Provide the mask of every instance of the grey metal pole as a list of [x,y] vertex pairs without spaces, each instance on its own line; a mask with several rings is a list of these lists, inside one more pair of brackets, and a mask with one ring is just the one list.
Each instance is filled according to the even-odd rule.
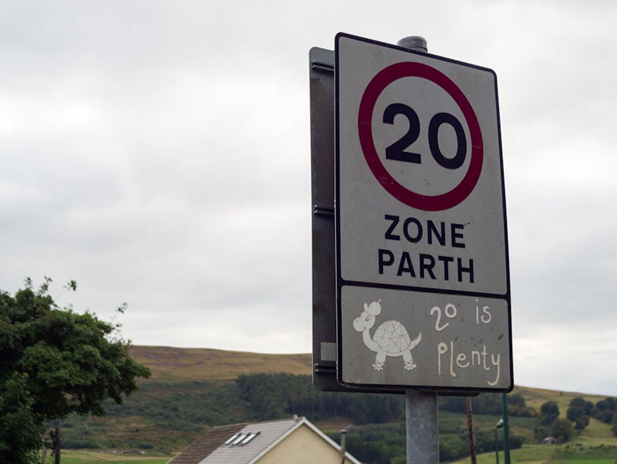
[[439,460],[437,392],[421,392],[413,390],[406,390],[406,433],[407,455],[407,464],[438,464]]
[[[420,392],[412,390],[406,390],[406,433],[407,455],[407,464],[439,464],[438,420],[437,392]],[[397,45],[413,51],[426,53],[428,49],[426,40],[420,36],[411,36],[399,40]]]
[[397,45],[411,50],[425,53],[428,52],[427,41],[423,37],[419,36],[409,36],[411,37],[406,37],[398,41]]

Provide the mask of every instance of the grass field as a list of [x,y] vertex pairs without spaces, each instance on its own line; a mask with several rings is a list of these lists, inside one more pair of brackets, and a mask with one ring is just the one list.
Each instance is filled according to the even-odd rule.
[[551,464],[615,464],[616,460],[614,459],[595,459],[593,460],[561,460],[551,461]]
[[[617,446],[586,446],[579,443],[578,444],[562,445],[558,446],[542,445],[526,445],[520,449],[511,451],[511,460],[512,464],[617,464]],[[496,464],[496,457],[495,453],[485,453],[477,456],[477,464]],[[466,458],[453,464],[471,464],[471,458]],[[499,456],[499,464],[505,464],[504,454],[500,451]]]
[[[172,457],[160,456],[122,455],[89,451],[77,451],[63,450],[61,457],[62,464],[102,464],[106,463],[121,464],[166,464]],[[48,464],[53,462],[53,457],[48,454],[47,460]]]
[[548,401],[553,401],[557,403],[561,412],[561,416],[564,417],[569,404],[574,397],[582,397],[586,400],[593,402],[594,404],[598,401],[604,399],[607,395],[594,395],[575,392],[560,391],[550,390],[520,386],[516,386],[513,393],[522,394],[525,398],[527,405],[534,408],[539,411],[542,404]]

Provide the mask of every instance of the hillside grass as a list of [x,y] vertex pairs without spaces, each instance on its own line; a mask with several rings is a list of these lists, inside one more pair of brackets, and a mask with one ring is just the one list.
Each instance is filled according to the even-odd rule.
[[141,346],[132,346],[129,351],[132,358],[152,369],[152,380],[234,380],[241,374],[271,373],[285,373],[311,375],[312,371],[312,354],[267,354],[206,349]]
[[[538,419],[530,417],[509,417],[509,423],[511,432],[524,437],[529,441],[533,440],[533,430],[538,424]],[[439,411],[439,417],[440,429],[445,430],[453,430],[458,429],[463,430],[467,430],[467,418],[465,414],[453,413],[445,411]],[[478,414],[473,414],[473,420],[474,430],[481,430],[493,432],[495,424],[501,419],[497,416]]]
[[[165,464],[170,460],[172,456],[161,456],[131,455],[121,454],[105,453],[98,451],[83,451],[63,450],[61,456],[61,464],[101,464],[106,462],[110,462],[116,464]],[[53,462],[53,457],[48,452],[47,462]]]
[[[511,450],[511,462],[515,464],[519,463],[532,464],[615,464],[617,460],[617,437],[612,436],[602,440],[590,440],[589,437],[580,436],[567,443],[560,445],[525,444],[521,449]],[[497,461],[494,451],[477,455],[477,464],[493,464]],[[467,457],[452,464],[470,464],[472,459]],[[499,451],[499,464],[505,464],[504,452]]]
[[553,401],[559,406],[560,412],[560,417],[565,418],[566,411],[572,399],[576,397],[581,397],[588,401],[595,403],[600,400],[605,399],[607,395],[594,395],[576,392],[559,391],[520,386],[516,386],[513,393],[524,395],[527,405],[535,409],[539,412],[542,404],[548,401]]
[[[524,445],[523,448],[516,450],[512,450],[510,454],[512,463],[539,464],[547,464],[551,461],[555,453],[555,446],[529,445]],[[494,452],[490,452],[477,455],[477,464],[495,464],[496,460],[496,456]],[[471,464],[471,458],[469,457],[457,461],[452,464]],[[505,464],[505,459],[503,451],[499,451],[499,460],[500,464]]]
[[617,446],[617,439],[612,432],[610,424],[606,424],[591,417],[589,424],[580,434],[573,443],[579,443],[583,445],[590,446],[610,445]]
[[[578,444],[566,444],[562,445],[525,445],[520,449],[511,451],[511,463],[516,464],[614,464],[617,460],[617,447],[609,446],[586,446]],[[494,452],[479,454],[477,457],[477,464],[495,464],[496,457]],[[452,464],[471,464],[471,457],[467,457]],[[503,451],[499,451],[499,460],[500,464],[505,464],[505,459]]]
[[[589,425],[567,444],[563,445],[564,449],[576,447],[584,447],[588,453],[591,448],[605,446],[614,455],[608,456],[611,460],[611,464],[617,463],[617,437],[613,434],[610,424],[606,424],[594,418],[590,418]],[[539,411],[542,404],[548,401],[554,401],[559,407],[561,418],[566,418],[567,409],[572,399],[576,397],[581,397],[588,401],[595,403],[600,400],[605,399],[607,395],[595,395],[576,392],[557,391],[527,387],[516,387],[513,392],[521,394],[525,397],[527,405]],[[615,446],[615,450],[610,448]]]

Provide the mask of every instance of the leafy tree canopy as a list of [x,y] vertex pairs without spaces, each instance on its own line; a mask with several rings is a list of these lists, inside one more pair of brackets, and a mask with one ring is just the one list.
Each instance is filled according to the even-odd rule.
[[612,397],[607,397],[603,400],[599,400],[596,404],[595,407],[600,411],[608,410],[615,411],[617,410],[617,399]]
[[603,400],[600,400],[596,403],[594,408],[591,413],[593,417],[607,424],[611,424],[617,412],[617,402],[616,398],[611,397],[607,397]]
[[591,415],[594,405],[592,402],[588,401],[581,397],[576,397],[571,400],[567,410],[566,415],[568,419],[576,424],[576,429],[581,430],[586,427],[589,423],[589,416]]
[[561,443],[569,441],[574,435],[574,429],[572,424],[569,420],[565,419],[556,419],[552,425],[551,431],[551,435],[557,439]]
[[590,416],[584,415],[579,415],[575,422],[575,429],[577,430],[581,430],[588,426],[590,421]]
[[560,412],[559,407],[556,402],[552,401],[548,401],[541,405],[540,414],[540,421],[542,425],[551,425],[559,416]]
[[[46,278],[40,288],[34,289],[30,279],[26,280],[25,287],[13,295],[0,290],[0,418],[0,461],[18,464],[31,462],[41,443],[45,420],[65,419],[70,413],[104,415],[103,402],[108,397],[120,405],[124,397],[137,389],[136,378],[150,376],[150,370],[132,359],[127,352],[130,344],[118,336],[119,326],[99,320],[92,313],[78,314],[69,309],[58,307],[48,292],[51,280]],[[76,290],[76,285],[73,280],[66,288]]]
[[576,397],[571,400],[571,401],[569,405],[569,408],[578,408],[582,409],[584,414],[589,416],[594,406],[594,404],[590,401],[588,401],[581,397]]

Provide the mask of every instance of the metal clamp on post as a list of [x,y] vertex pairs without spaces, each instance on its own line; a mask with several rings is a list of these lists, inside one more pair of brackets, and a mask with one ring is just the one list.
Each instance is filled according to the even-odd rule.
[[318,206],[319,205],[314,205],[313,212],[314,215],[330,217],[334,218],[334,208],[330,208]]

